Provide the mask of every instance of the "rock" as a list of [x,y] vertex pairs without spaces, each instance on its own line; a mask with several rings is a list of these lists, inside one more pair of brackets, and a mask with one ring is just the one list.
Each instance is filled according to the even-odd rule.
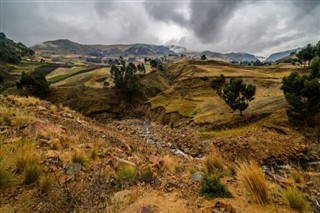
[[65,113],[65,117],[69,118],[73,118],[73,115],[70,113]]
[[43,139],[39,139],[39,143],[40,147],[46,147],[50,145],[51,143],[51,141],[49,140]]
[[122,190],[124,191],[120,191],[116,193],[115,193],[111,200],[112,203],[116,204],[121,203],[125,204],[129,204],[131,199],[130,200],[131,196],[131,190]]
[[120,167],[121,166],[131,166],[136,167],[136,164],[130,161],[118,158],[113,158],[110,162],[109,160],[109,165],[110,163],[112,167],[115,168],[115,169]]
[[203,173],[201,172],[197,172],[199,171],[195,172],[194,173],[189,175],[190,180],[194,182],[201,182],[201,181],[203,177]]
[[37,106],[37,110],[40,111],[47,111],[47,108],[46,108],[42,106]]
[[149,158],[149,162],[150,162],[154,165],[158,164],[160,161],[160,157],[154,156],[156,155],[151,155]]
[[73,163],[67,166],[67,174],[72,175],[80,172],[82,168],[82,165],[79,163]]
[[149,208],[145,206],[142,206],[140,210],[140,213],[153,213],[153,211]]
[[213,207],[212,206],[213,212],[221,213],[219,212],[230,213],[237,213],[237,212],[231,204],[220,202],[222,201],[217,201]]

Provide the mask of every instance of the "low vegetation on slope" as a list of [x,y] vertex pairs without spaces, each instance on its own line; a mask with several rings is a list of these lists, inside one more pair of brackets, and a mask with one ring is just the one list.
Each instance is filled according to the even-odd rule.
[[[156,212],[168,211],[173,212],[181,211],[188,212],[206,212],[211,209],[220,210],[227,207],[231,211],[237,211],[244,208],[248,212],[272,212],[276,209],[280,212],[290,212],[289,208],[284,203],[282,197],[272,193],[280,193],[280,189],[276,187],[266,189],[275,203],[271,204],[267,203],[265,208],[254,203],[248,204],[251,198],[246,195],[245,187],[236,177],[232,164],[217,156],[206,157],[205,164],[197,159],[183,155],[175,154],[166,147],[161,148],[145,142],[137,132],[132,132],[128,135],[117,130],[112,127],[100,124],[77,113],[61,105],[56,106],[32,97],[0,96],[0,146],[0,187],[1,193],[0,212],[9,212],[13,211],[32,212],[37,211],[60,212],[82,211],[87,212],[134,212],[146,209]],[[267,183],[282,187],[283,180],[268,178]],[[315,178],[311,181],[320,181]],[[202,172],[206,173],[205,177]]]

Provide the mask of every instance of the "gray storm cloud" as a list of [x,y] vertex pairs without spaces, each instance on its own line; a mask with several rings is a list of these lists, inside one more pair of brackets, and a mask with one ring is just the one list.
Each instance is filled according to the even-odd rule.
[[320,38],[320,1],[273,1],[219,0],[209,1],[205,0],[195,1],[156,1],[152,0],[138,1],[95,0],[85,1],[72,0],[66,1],[48,1],[28,0],[24,1],[8,0],[2,0],[1,9],[1,27],[3,32],[13,39],[31,45],[49,40],[65,38],[81,43],[89,44],[96,43],[108,44],[117,43],[144,43],[165,44],[174,42],[185,47],[190,50],[207,50],[226,52],[237,51],[266,55],[272,52],[304,46],[308,43],[316,43]]

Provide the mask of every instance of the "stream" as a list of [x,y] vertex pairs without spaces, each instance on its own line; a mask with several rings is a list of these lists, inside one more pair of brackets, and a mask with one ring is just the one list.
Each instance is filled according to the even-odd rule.
[[[166,144],[159,142],[155,142],[152,138],[152,131],[148,122],[144,121],[142,125],[143,125],[144,131],[143,136],[146,143],[157,146],[158,148],[162,148],[166,146]],[[170,149],[172,153],[186,157],[190,158],[194,158],[193,157],[185,153],[181,150],[177,148],[172,149],[172,148]]]

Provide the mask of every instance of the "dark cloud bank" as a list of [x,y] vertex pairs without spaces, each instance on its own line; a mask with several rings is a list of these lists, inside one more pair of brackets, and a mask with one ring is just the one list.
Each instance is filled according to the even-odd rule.
[[30,45],[53,39],[66,38],[81,43],[100,43],[104,44],[119,43],[152,43],[159,44],[172,43],[182,45],[191,50],[207,50],[226,52],[234,51],[249,52],[260,55],[267,55],[272,52],[293,48],[317,42],[320,38],[320,1],[272,1],[217,0],[209,1],[109,1],[98,0],[78,1],[74,0],[62,1],[33,1],[1,0],[1,28],[9,37]]

